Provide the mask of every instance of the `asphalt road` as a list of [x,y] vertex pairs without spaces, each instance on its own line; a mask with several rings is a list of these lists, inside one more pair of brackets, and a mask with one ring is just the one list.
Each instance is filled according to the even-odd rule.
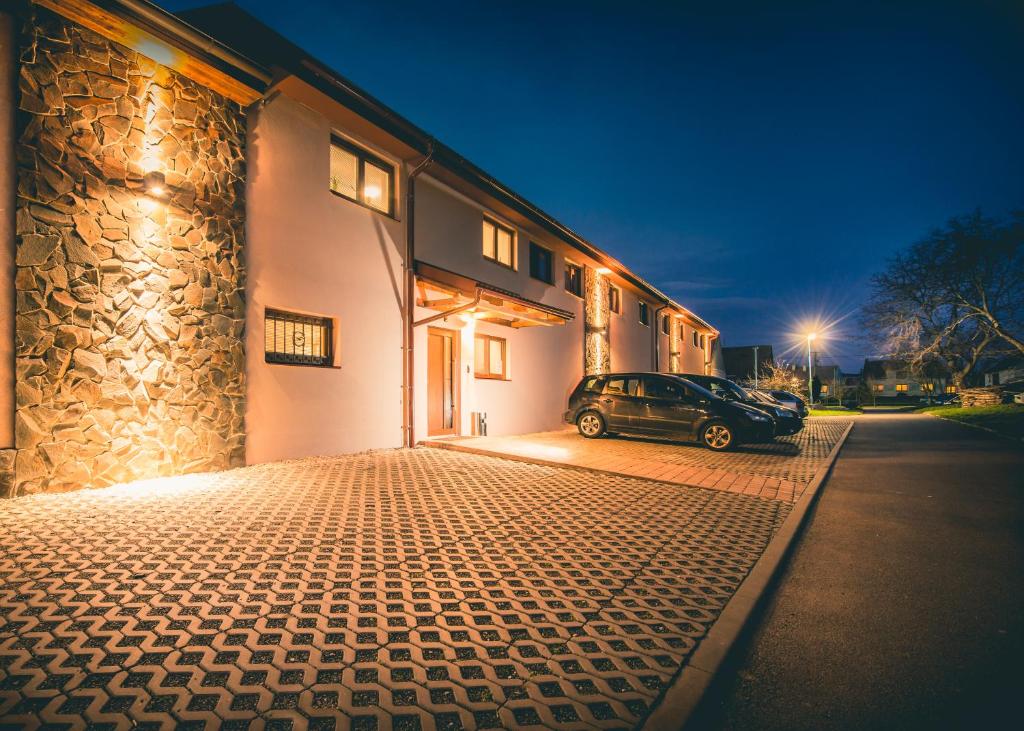
[[691,727],[715,729],[883,729],[1020,727],[1024,669],[1024,448],[1007,441],[934,417],[911,415],[872,415],[859,418],[814,513],[756,629],[741,646]]

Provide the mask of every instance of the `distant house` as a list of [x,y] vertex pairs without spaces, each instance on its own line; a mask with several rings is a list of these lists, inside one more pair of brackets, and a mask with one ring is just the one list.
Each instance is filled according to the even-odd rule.
[[994,361],[983,369],[984,386],[1004,386],[1024,383],[1024,359],[1019,356],[1009,356]]
[[755,372],[755,362],[758,372],[763,373],[763,364],[774,364],[774,357],[772,345],[749,345],[743,346],[722,347],[722,352],[725,370],[728,378],[735,380],[753,380]]
[[941,393],[956,393],[956,388],[949,375],[939,375],[929,378],[919,378],[913,374],[908,364],[902,361],[890,359],[866,359],[862,372],[862,379],[874,401],[917,401]]

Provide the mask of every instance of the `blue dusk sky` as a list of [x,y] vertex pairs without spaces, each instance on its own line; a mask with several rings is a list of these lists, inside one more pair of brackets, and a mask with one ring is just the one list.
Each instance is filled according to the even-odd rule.
[[[1024,6],[1020,0],[788,2],[464,2],[241,0],[237,3],[718,326],[726,345],[772,343],[778,356],[795,343],[795,334],[812,320],[835,323],[821,359],[856,371],[869,351],[856,326],[856,310],[868,294],[870,276],[892,255],[950,217],[980,208],[995,215],[1024,205]],[[173,11],[205,3],[167,0],[160,4]]]

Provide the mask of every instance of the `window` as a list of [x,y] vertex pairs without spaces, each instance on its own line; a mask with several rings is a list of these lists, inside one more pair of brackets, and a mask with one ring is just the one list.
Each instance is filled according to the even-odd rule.
[[930,393],[934,391],[934,384],[930,383],[925,383],[920,385],[921,390],[927,393]]
[[903,393],[908,392],[908,384],[896,384],[895,389],[896,393]]
[[602,389],[604,378],[601,376],[589,376],[584,378],[578,389],[583,392],[599,393]]
[[514,268],[514,249],[515,233],[510,229],[488,219],[484,219],[482,225],[482,251],[485,258],[509,268]]
[[268,308],[265,312],[265,361],[271,363],[321,366],[333,366],[332,351],[333,344],[332,335],[333,324],[331,318],[302,315]]
[[535,243],[531,242],[529,248],[529,266],[530,276],[548,284],[553,284],[553,256],[551,251]]
[[608,287],[609,307],[610,311],[619,314],[621,310],[621,292],[619,288],[613,285],[609,284]]
[[883,392],[884,390],[884,384],[876,384],[874,388],[875,392]]
[[476,378],[507,380],[507,346],[506,339],[483,334],[476,334],[474,344],[474,369]]
[[829,386],[826,384],[822,384],[820,388],[820,393],[823,394],[828,394],[829,390]]
[[644,397],[673,400],[687,400],[687,391],[683,385],[664,378],[658,378],[644,377]]
[[565,290],[581,298],[582,297],[583,285],[583,270],[582,266],[567,261],[565,272]]
[[663,334],[668,335],[670,334],[670,320],[668,315],[663,315],[661,322],[661,330]]
[[649,326],[649,307],[647,303],[643,301],[639,301],[638,304],[639,321],[642,325]]
[[685,341],[685,325],[680,322],[678,330],[678,337],[681,342]]
[[637,377],[609,377],[605,383],[604,392],[605,395],[631,396],[633,397],[637,396],[639,380]]
[[368,152],[336,137],[332,139],[330,154],[330,191],[388,215],[393,215],[394,187],[394,170],[392,166]]
[[695,347],[699,347],[699,338],[700,338],[699,334],[695,329],[692,334],[692,339],[694,348]]
[[950,394],[954,394],[958,391],[955,385],[949,385],[945,387],[945,393]]

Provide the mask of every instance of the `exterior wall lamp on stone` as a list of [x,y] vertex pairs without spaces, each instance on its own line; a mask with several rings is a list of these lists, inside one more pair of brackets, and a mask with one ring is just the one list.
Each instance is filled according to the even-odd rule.
[[145,190],[147,195],[153,198],[162,199],[166,196],[168,192],[165,175],[159,171],[152,171],[145,174],[143,182]]

